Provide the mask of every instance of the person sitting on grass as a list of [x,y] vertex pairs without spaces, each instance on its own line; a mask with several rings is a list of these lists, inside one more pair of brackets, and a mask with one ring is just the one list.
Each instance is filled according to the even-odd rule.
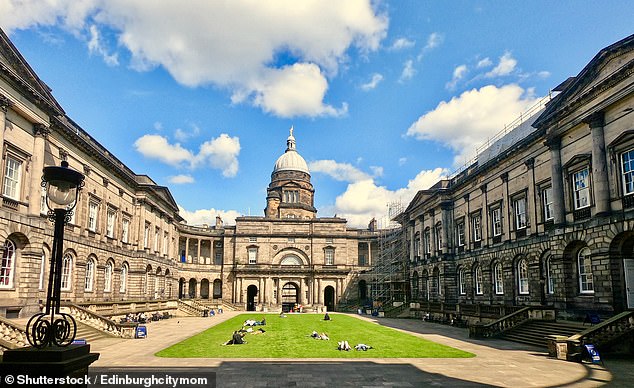
[[351,348],[348,342],[348,341],[343,340],[345,341],[342,341],[338,342],[338,350],[350,351],[351,349]]
[[330,321],[331,319],[328,313],[326,313],[323,319],[326,321]]
[[283,313],[285,312],[281,312],[279,317],[282,318],[286,318],[287,316]]
[[319,338],[319,336],[318,332],[314,331],[310,334],[310,337],[317,339]]
[[366,351],[369,349],[372,349],[372,347],[368,345],[364,344],[360,343],[362,344],[357,344],[355,347],[355,348],[358,352],[359,350]]
[[241,344],[245,344],[246,342],[245,340],[244,342],[243,335],[245,335],[238,332],[239,331],[234,331],[234,333],[232,337],[233,344],[236,345]]
[[319,335],[319,339],[324,340],[328,340],[330,339],[326,333],[324,332],[323,332]]

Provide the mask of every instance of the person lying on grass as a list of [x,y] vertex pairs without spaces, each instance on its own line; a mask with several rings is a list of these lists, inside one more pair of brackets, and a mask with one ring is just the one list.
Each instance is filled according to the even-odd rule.
[[239,332],[240,331],[234,331],[233,335],[231,340],[227,341],[224,345],[233,345],[246,344],[246,342],[243,338],[244,334]]
[[351,348],[348,342],[348,341],[343,340],[345,341],[342,341],[338,342],[338,350],[350,351],[351,349]]
[[360,343],[362,344],[357,344],[355,347],[355,348],[358,352],[359,350],[366,351],[369,349],[372,349],[372,347],[368,345],[364,344]]

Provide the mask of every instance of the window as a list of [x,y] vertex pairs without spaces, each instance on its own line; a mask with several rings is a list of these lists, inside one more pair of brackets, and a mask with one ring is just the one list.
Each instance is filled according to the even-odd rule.
[[128,279],[129,269],[128,263],[123,263],[121,270],[120,281],[120,288],[119,290],[122,294],[126,292],[127,288],[127,283]]
[[248,263],[251,264],[256,264],[257,262],[257,256],[258,248],[254,247],[250,248],[248,248]]
[[542,190],[542,198],[544,221],[548,221],[554,219],[553,212],[553,204],[552,191],[552,187],[547,187]]
[[476,242],[481,241],[482,237],[481,230],[481,217],[478,213],[478,215],[474,215],[472,218],[473,236],[473,240]]
[[92,291],[93,289],[94,277],[95,263],[93,259],[89,259],[86,264],[85,277],[85,290],[88,291]]
[[293,237],[289,237],[287,240],[288,243],[295,243],[295,238]]
[[220,252],[216,252],[215,255],[215,259],[214,264],[217,265],[221,265],[222,263],[222,253]]
[[482,295],[483,293],[483,282],[481,266],[480,265],[476,265],[474,270],[473,273],[474,279],[475,291],[477,295]]
[[90,200],[89,205],[88,230],[95,232],[97,227],[97,216],[98,204],[95,202],[91,201]]
[[546,266],[545,270],[546,276],[546,282],[547,288],[546,292],[549,294],[554,294],[554,278],[552,273],[551,260],[552,257],[548,257],[546,260],[545,264]]
[[457,224],[457,242],[458,246],[464,246],[465,244],[465,225],[464,221],[462,221]]
[[20,200],[21,176],[22,162],[16,158],[12,156],[7,154],[6,157],[5,172],[4,176],[3,193],[6,197],[16,200]]
[[249,242],[257,242],[257,237],[249,237]]
[[107,213],[107,225],[106,236],[112,238],[114,237],[114,229],[116,214],[116,210],[112,208],[108,208]]
[[439,222],[439,224],[437,224],[435,228],[436,246],[437,251],[441,251],[442,249],[442,226]]
[[466,272],[464,268],[461,268],[459,272],[459,280],[458,278],[459,284],[459,291],[460,295],[465,295],[466,293]]
[[150,224],[149,223],[145,223],[144,233],[143,246],[144,248],[148,248],[150,228]]
[[500,295],[504,293],[503,272],[502,264],[497,262],[494,266],[494,288],[495,294]]
[[429,228],[426,228],[424,234],[424,251],[427,256],[431,253],[431,233]]
[[625,152],[621,155],[622,169],[623,195],[629,195],[634,193],[634,149]]
[[522,229],[526,228],[527,224],[526,209],[526,201],[525,197],[516,199],[514,202],[515,222],[516,230]]
[[16,248],[13,242],[9,240],[6,240],[4,246],[2,258],[2,262],[0,268],[0,288],[13,288],[13,277],[15,264],[16,254]]
[[573,174],[574,201],[574,208],[575,210],[583,208],[590,206],[590,191],[589,174],[589,170],[586,166],[586,168]]
[[168,247],[169,237],[168,232],[164,232],[163,239],[163,254],[166,255],[168,254]]
[[127,243],[129,239],[129,233],[130,219],[128,218],[123,218],[122,223],[122,229],[121,238],[122,242]]
[[106,292],[110,292],[112,288],[112,283],[113,265],[112,261],[108,261],[104,270],[104,291]]
[[284,196],[283,194],[284,201],[282,202],[291,203],[295,203],[299,202],[299,192],[295,190],[290,190],[288,191],[284,191]]
[[502,233],[501,211],[501,207],[498,207],[491,210],[492,224],[492,230],[493,236],[500,236]]
[[46,188],[45,187],[41,187],[40,196],[40,213],[43,214],[47,214],[48,212],[46,192]]
[[72,263],[73,261],[71,254],[66,254],[63,258],[62,262],[61,281],[61,291],[69,291],[71,288]]
[[420,257],[420,233],[418,232],[416,232],[414,239],[414,256],[419,257]]
[[519,294],[524,295],[529,294],[529,289],[528,268],[527,263],[525,259],[520,259],[517,264],[518,284],[518,288]]
[[160,228],[156,227],[155,230],[154,238],[153,249],[156,253],[157,252],[159,251],[159,244]]
[[40,272],[39,281],[39,285],[38,289],[43,291],[44,287],[45,268],[46,266],[46,256],[44,252],[43,251],[41,258]]
[[579,284],[581,294],[582,293],[594,293],[593,282],[593,277],[591,255],[590,249],[587,247],[585,247],[579,251],[578,256],[577,262],[578,266]]
[[330,248],[326,248],[325,251],[325,264],[328,265],[334,265],[334,249]]

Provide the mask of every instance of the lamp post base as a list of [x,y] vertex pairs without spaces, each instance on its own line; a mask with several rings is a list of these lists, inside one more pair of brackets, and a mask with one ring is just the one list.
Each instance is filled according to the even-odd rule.
[[[4,351],[0,366],[0,375],[2,379],[0,383],[6,383],[10,381],[3,381],[10,375],[16,380],[11,384],[19,384],[19,378],[24,380],[28,375],[31,386],[40,385],[35,382],[53,382],[45,385],[54,387],[67,385],[59,383],[67,382],[66,377],[73,378],[73,377],[82,378],[88,373],[88,367],[99,358],[99,353],[90,353],[90,345],[70,345],[66,347],[46,347],[41,349],[30,347]],[[85,383],[75,385],[86,387]],[[54,380],[45,380],[49,378]]]

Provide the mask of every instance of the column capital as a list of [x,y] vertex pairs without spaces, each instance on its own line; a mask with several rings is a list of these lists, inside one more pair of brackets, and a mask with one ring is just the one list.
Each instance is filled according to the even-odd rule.
[[34,134],[36,137],[40,137],[47,138],[51,131],[50,128],[49,128],[42,124],[38,123],[39,124],[34,124],[33,128],[34,130]]
[[535,159],[534,158],[530,158],[526,160],[525,159],[524,164],[530,169],[532,169],[534,166]]
[[505,172],[500,175],[500,179],[504,182],[507,182],[508,180],[509,175],[508,172]]
[[561,141],[560,137],[556,136],[555,136],[547,138],[544,142],[544,145],[548,147],[551,150],[557,150],[557,151],[561,149]]
[[0,111],[3,111],[5,114],[10,106],[12,106],[12,102],[6,97],[5,96],[0,94]]
[[591,114],[586,117],[582,120],[584,123],[588,124],[591,129],[598,128],[602,128],[604,125],[604,112],[600,111]]

